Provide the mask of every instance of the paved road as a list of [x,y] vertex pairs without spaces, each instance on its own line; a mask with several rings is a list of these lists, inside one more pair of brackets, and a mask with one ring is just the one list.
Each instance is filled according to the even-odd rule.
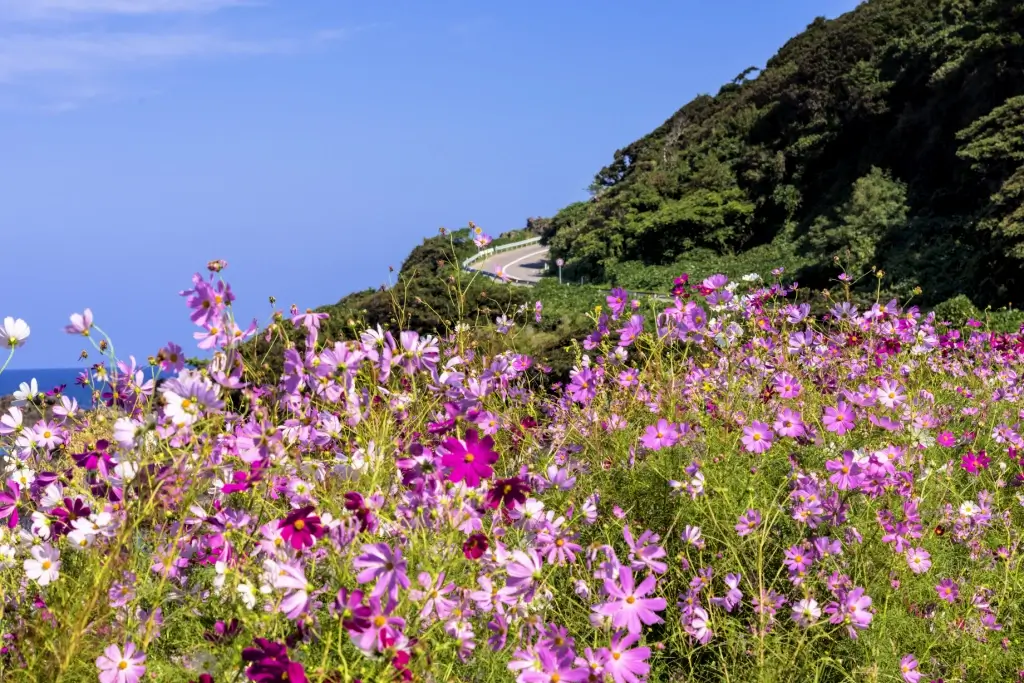
[[508,277],[532,283],[541,280],[544,264],[548,257],[549,247],[535,243],[518,248],[495,254],[473,264],[472,268],[477,269],[494,274],[499,267],[503,268],[505,273]]

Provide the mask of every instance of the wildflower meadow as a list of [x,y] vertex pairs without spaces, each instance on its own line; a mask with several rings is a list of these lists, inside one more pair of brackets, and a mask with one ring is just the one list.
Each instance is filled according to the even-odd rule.
[[[843,281],[831,292],[805,292],[778,270],[762,277],[678,279],[670,297],[639,302],[617,289],[593,316],[593,332],[574,346],[576,365],[564,382],[552,381],[543,363],[518,350],[518,333],[544,314],[540,304],[503,312],[498,325],[455,321],[444,335],[370,326],[338,341],[322,334],[323,313],[296,309],[242,329],[235,319],[223,262],[215,262],[182,293],[183,311],[197,326],[193,345],[212,354],[209,363],[187,364],[184,348],[171,342],[147,365],[120,357],[90,310],[71,315],[66,332],[90,341],[105,360],[82,373],[98,400],[88,408],[62,396],[31,426],[23,408],[43,398],[30,386],[0,421],[4,468],[0,493],[0,680],[124,683],[463,681],[569,682],[1024,681],[1022,534],[1024,530],[1024,333],[993,333],[973,319],[961,328],[895,300],[855,307]],[[37,333],[25,320],[7,317],[0,329],[0,343],[13,355]],[[283,357],[283,372],[267,371],[267,353]]]

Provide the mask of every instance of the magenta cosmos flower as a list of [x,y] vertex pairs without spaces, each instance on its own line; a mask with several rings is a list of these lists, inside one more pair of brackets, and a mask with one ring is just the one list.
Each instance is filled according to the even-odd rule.
[[771,447],[773,438],[773,433],[767,424],[759,421],[755,421],[748,425],[743,427],[743,435],[741,440],[746,450],[753,453],[758,454],[765,452]]
[[323,537],[324,531],[319,517],[313,513],[314,506],[307,506],[293,511],[279,522],[281,537],[295,549],[300,550],[304,547],[311,547],[317,538]]
[[662,598],[644,598],[655,588],[656,580],[653,575],[648,575],[639,586],[635,586],[633,572],[629,567],[623,566],[619,568],[619,585],[607,578],[604,583],[604,589],[613,600],[593,608],[597,613],[612,618],[612,624],[617,628],[625,627],[630,634],[640,634],[643,624],[650,625],[663,622],[655,612],[666,609],[666,601]]
[[448,479],[453,482],[465,481],[466,485],[473,488],[478,487],[482,478],[487,478],[493,475],[492,465],[498,460],[498,454],[493,450],[494,442],[490,435],[479,440],[478,433],[471,429],[466,431],[465,440],[447,438],[443,444],[447,452],[442,459],[443,466],[450,468]]
[[97,658],[96,665],[99,670],[99,682],[104,683],[137,683],[145,672],[146,668],[143,664],[146,655],[136,651],[135,645],[130,642],[125,644],[124,653],[115,645],[110,645],[105,649],[104,654]]
[[679,429],[662,417],[657,424],[648,426],[644,434],[640,439],[643,446],[652,450],[658,450],[673,446],[677,443],[680,437]]
[[7,518],[7,526],[11,529],[18,527],[19,516],[17,506],[20,496],[20,486],[13,480],[8,480],[6,490],[0,488],[0,520]]
[[987,455],[986,451],[982,450],[977,453],[970,451],[961,456],[961,468],[972,474],[978,474],[980,470],[988,469],[991,461]]
[[855,417],[852,408],[844,401],[839,401],[836,407],[827,406],[824,410],[824,415],[822,420],[826,430],[834,433],[840,436],[853,429],[855,422]]

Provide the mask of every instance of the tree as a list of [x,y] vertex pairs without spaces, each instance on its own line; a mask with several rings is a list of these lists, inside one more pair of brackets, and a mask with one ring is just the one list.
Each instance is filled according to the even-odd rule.
[[869,173],[854,182],[849,199],[830,215],[822,216],[816,219],[808,235],[809,244],[823,259],[838,255],[844,267],[854,273],[861,273],[873,264],[878,245],[890,231],[897,230],[906,225],[908,212],[906,184],[894,179],[885,171],[877,167],[872,167]]

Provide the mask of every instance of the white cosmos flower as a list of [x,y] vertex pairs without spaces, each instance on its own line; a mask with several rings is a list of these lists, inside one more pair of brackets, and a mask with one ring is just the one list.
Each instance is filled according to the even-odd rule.
[[8,544],[0,544],[0,568],[5,569],[14,566],[15,558],[15,548]]
[[19,389],[13,393],[17,405],[28,401],[41,394],[36,378],[32,378],[30,382],[24,382],[20,383]]
[[16,319],[9,316],[4,319],[2,328],[0,326],[0,343],[12,349],[23,345],[25,341],[30,335],[30,327],[23,319]]
[[248,583],[241,583],[236,588],[242,601],[249,609],[254,609],[256,602],[256,595],[254,587]]
[[60,554],[58,550],[46,544],[43,544],[32,548],[30,552],[31,558],[24,561],[23,566],[28,578],[35,581],[41,586],[45,586],[58,579],[61,562],[59,558]]

